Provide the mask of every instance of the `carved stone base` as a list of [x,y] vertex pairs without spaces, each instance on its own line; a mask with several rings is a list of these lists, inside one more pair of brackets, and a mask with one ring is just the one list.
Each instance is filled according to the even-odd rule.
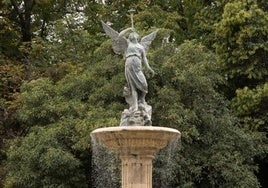
[[139,105],[139,109],[136,111],[132,112],[128,109],[125,109],[122,114],[121,119],[120,126],[150,126],[152,125],[151,118],[152,108],[151,106],[146,104],[141,104],[143,105]]

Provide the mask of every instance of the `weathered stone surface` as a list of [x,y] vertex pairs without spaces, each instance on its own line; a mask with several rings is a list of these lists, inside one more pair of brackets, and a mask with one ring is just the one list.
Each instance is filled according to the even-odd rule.
[[146,103],[144,104],[139,104],[139,106],[138,110],[133,112],[129,111],[129,109],[125,109],[122,114],[120,124],[120,126],[152,126],[151,117],[152,111],[152,107]]
[[152,160],[153,156],[139,155],[128,155],[124,156],[125,155],[121,156],[122,166],[122,187],[125,188],[151,188],[152,186]]

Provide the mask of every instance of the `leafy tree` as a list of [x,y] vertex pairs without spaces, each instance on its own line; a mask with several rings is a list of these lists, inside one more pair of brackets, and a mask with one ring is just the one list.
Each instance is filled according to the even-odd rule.
[[0,70],[0,139],[0,180],[0,186],[5,175],[5,171],[2,165],[2,161],[6,158],[5,152],[6,146],[5,148],[5,143],[7,139],[12,139],[19,135],[24,135],[23,129],[22,131],[16,119],[17,115],[17,110],[21,107],[17,100],[19,96],[19,89],[23,80],[25,79],[24,70],[25,72],[25,67],[15,60],[12,60],[6,57],[0,55]]
[[11,147],[8,153],[8,157],[10,160],[7,166],[9,170],[5,187],[77,187],[86,187],[86,183],[85,174],[80,167],[81,165],[80,161],[72,154],[69,151],[68,145],[72,143],[73,126],[68,124],[74,121],[65,119],[62,124],[58,123],[57,126],[47,127],[45,131],[43,128],[36,128],[21,141],[18,139],[13,141],[21,144]]
[[37,34],[42,37],[46,37],[48,33],[47,33],[50,22],[61,18],[67,14],[75,12],[80,12],[82,7],[86,5],[86,2],[82,1],[63,1],[41,0],[7,0],[2,3],[6,5],[7,9],[11,9],[10,14],[6,15],[6,17],[16,23],[18,27],[21,34],[21,38],[23,42],[28,42]]
[[228,75],[230,79],[242,78],[240,82],[238,80],[235,82],[237,87],[241,87],[248,85],[247,81],[252,82],[252,87],[257,86],[253,84],[256,83],[266,81],[267,75],[267,65],[265,61],[267,54],[267,44],[263,41],[267,41],[267,34],[268,30],[267,27],[268,15],[265,11],[261,9],[255,1],[250,2],[244,1],[235,2],[226,5],[224,11],[223,18],[218,24],[217,31],[220,41],[217,46],[217,53],[221,56],[222,62],[228,70]]
[[254,131],[258,130],[263,132],[267,132],[267,116],[268,108],[264,105],[267,104],[268,95],[267,86],[268,88],[268,83],[266,83],[266,84],[255,87],[257,88],[249,89],[247,86],[242,89],[238,89],[236,90],[236,94],[237,96],[233,99],[232,104],[233,109],[235,109],[235,114],[239,117],[240,117],[242,124],[246,130],[250,131]]
[[[8,163],[7,161],[8,174],[6,182],[6,186],[21,186],[34,187],[51,185],[69,187],[73,186],[78,187],[91,184],[90,175],[90,154],[89,152],[91,139],[89,135],[93,128],[109,124],[116,126],[117,122],[116,117],[118,118],[117,110],[106,111],[106,107],[102,106],[105,100],[110,100],[105,103],[110,103],[111,108],[117,108],[118,105],[111,103],[114,94],[111,90],[112,86],[105,77],[99,77],[99,73],[109,75],[118,69],[109,69],[113,62],[106,65],[104,70],[102,64],[96,63],[94,69],[88,69],[84,72],[78,71],[70,74],[55,85],[48,79],[40,79],[31,81],[22,88],[22,96],[20,100],[24,104],[20,111],[19,116],[21,123],[27,128],[33,127],[27,136],[11,143],[12,146],[8,152]],[[36,165],[31,165],[32,160],[25,161],[18,165],[14,164],[15,161],[24,160],[20,157],[24,151],[35,157]],[[56,153],[51,156],[51,162],[48,161],[48,166],[40,166],[40,158],[46,158],[51,149]],[[75,170],[61,172],[57,171],[58,165],[62,166],[71,164],[69,169],[76,168]],[[62,154],[67,155],[64,164],[54,164],[53,161],[58,161],[57,157]],[[105,85],[105,93],[99,96],[100,90],[99,86]],[[33,139],[41,144],[29,146]],[[56,140],[53,145],[47,145],[51,140]],[[59,129],[59,133],[50,135],[48,132],[52,133]],[[42,173],[36,174],[37,169],[41,169]],[[43,176],[47,177],[46,181],[41,180]],[[18,152],[14,152],[13,147],[15,147]],[[25,176],[21,176],[21,172],[24,172]],[[113,78],[113,81],[122,80]],[[70,179],[67,181],[68,177],[75,177]],[[113,92],[117,92],[116,87]],[[67,132],[63,132],[64,128]],[[39,139],[45,137],[47,139]],[[24,169],[28,169],[27,173]],[[35,133],[38,129],[38,134]]]
[[[218,40],[215,44],[217,53],[225,70],[226,78],[228,79],[229,87],[227,91],[227,95],[232,101],[231,105],[235,114],[240,120],[242,128],[254,135],[258,132],[262,132],[267,135],[267,104],[267,78],[268,78],[267,55],[268,50],[267,41],[268,28],[267,25],[268,20],[267,7],[264,1],[234,1],[225,5],[221,20],[216,25],[216,35]],[[265,163],[267,166],[267,152],[265,154],[256,159],[261,163],[261,172],[265,171]]]
[[266,41],[267,41],[268,27],[267,28],[268,15],[256,1],[234,1],[234,2],[226,4],[222,18],[222,19],[217,25],[217,36],[219,37],[219,41],[216,45],[217,53],[223,66],[224,66],[230,86],[230,93],[229,97],[233,98],[232,105],[236,115],[241,118],[242,124],[246,130],[255,131],[267,131],[267,108],[264,104],[267,100],[267,93],[266,89],[268,74],[268,69],[266,61],[267,57],[268,48]]
[[[186,42],[180,46],[172,57],[163,61],[160,69],[159,82],[155,91],[158,94],[153,98],[154,110],[154,122],[161,126],[174,127],[182,132],[182,149],[174,157],[176,158],[172,165],[177,167],[175,171],[177,178],[170,176],[170,184],[168,187],[236,187],[258,187],[259,184],[254,172],[256,168],[252,159],[256,155],[265,152],[265,148],[261,146],[257,148],[256,145],[262,142],[262,136],[257,134],[253,136],[242,131],[238,128],[234,126],[237,122],[228,109],[228,105],[216,90],[219,84],[223,82],[223,77],[219,74],[221,70],[215,55],[204,47],[196,42]],[[161,186],[161,182],[156,182],[156,186]],[[161,50],[158,54],[163,54],[165,50]]]

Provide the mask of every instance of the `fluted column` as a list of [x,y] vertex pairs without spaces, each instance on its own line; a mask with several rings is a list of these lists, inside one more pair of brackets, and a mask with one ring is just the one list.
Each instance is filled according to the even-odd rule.
[[134,155],[128,154],[130,155],[121,155],[122,171],[122,188],[152,188],[152,161],[154,157],[153,155]]

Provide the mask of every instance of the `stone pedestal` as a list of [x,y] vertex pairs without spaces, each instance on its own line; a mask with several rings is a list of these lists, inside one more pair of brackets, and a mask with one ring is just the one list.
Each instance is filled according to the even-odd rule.
[[178,139],[180,136],[180,132],[174,129],[162,127],[142,126],[130,126],[128,127],[114,127],[102,128],[94,130],[91,134],[92,137],[105,146],[111,149],[119,152],[121,158],[122,168],[122,188],[152,188],[152,160],[157,151],[164,147],[172,140]]
[[152,188],[152,162],[153,156],[133,155],[123,155],[125,156],[121,156],[122,172],[122,188]]

